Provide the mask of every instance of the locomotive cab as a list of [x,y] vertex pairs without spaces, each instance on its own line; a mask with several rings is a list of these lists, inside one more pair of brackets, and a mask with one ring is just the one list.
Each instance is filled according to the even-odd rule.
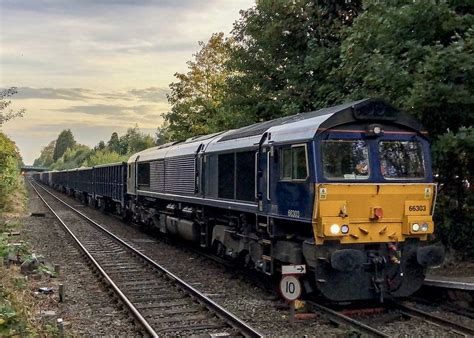
[[440,264],[443,259],[443,251],[439,247],[422,245],[434,231],[433,214],[437,188],[432,178],[429,143],[426,134],[418,122],[398,112],[394,108],[379,101],[365,101],[363,105],[353,107],[344,113],[335,115],[320,126],[314,140],[316,171],[314,207],[312,220],[314,241],[304,243],[304,254],[310,266],[314,269],[317,287],[328,299],[343,301],[361,299],[408,296],[420,288],[427,267]]

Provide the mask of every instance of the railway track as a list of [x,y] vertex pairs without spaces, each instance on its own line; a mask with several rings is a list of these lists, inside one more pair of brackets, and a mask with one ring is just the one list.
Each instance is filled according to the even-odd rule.
[[400,311],[403,315],[407,316],[428,322],[439,327],[448,329],[453,332],[463,336],[474,336],[474,328],[431,314],[426,311],[417,308],[410,305],[399,302],[393,302],[393,307]]
[[375,337],[390,337],[388,335],[378,329],[364,323],[363,322],[350,317],[340,312],[320,304],[313,301],[309,301],[308,304],[314,311],[320,313],[332,322],[336,323],[338,325],[342,325],[354,328],[357,331],[362,334]]
[[188,284],[184,281],[161,266],[81,212],[36,183],[29,181],[33,188],[40,198],[74,240],[84,254],[143,328],[146,334],[155,337],[166,335],[182,335],[186,336],[197,335],[262,337],[260,333]]
[[427,286],[441,289],[458,290],[469,291],[473,292],[474,290],[474,283],[470,282],[453,281],[447,280],[438,280],[434,278],[428,278],[424,280],[424,285]]
[[[429,325],[436,326],[437,330],[446,331],[446,335],[451,334],[468,337],[474,336],[474,328],[466,325],[431,314],[428,312],[406,304],[398,302],[390,302],[385,309],[386,312],[392,314],[393,318],[398,318],[402,317],[410,320],[421,321]],[[389,337],[393,334],[386,333],[385,330],[378,325],[368,324],[364,319],[347,315],[341,311],[337,311],[326,306],[317,303],[313,301],[307,302],[314,311],[320,313],[329,320],[339,325],[344,325],[352,328],[362,334],[377,337]],[[437,335],[443,336],[442,332]],[[403,325],[402,323],[397,325]]]

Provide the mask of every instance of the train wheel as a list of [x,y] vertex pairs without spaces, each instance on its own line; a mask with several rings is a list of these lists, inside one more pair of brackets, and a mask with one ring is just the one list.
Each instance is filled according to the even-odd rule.
[[121,219],[126,222],[130,220],[130,215],[128,211],[124,208],[123,208],[120,214]]
[[220,241],[217,241],[216,245],[215,243],[216,251],[216,255],[222,257],[224,257],[225,256],[226,248]]
[[103,199],[99,199],[98,204],[99,202],[99,208],[102,213],[106,213],[106,204],[104,200]]

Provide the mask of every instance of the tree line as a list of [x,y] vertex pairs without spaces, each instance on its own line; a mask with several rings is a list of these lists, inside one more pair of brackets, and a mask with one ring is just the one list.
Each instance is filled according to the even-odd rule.
[[429,132],[432,142],[433,164],[439,186],[439,192],[435,218],[438,225],[437,237],[447,244],[474,258],[474,194],[473,190],[474,150],[473,114],[474,100],[474,2],[467,0],[445,0],[435,1],[413,0],[344,0],[322,1],[297,0],[291,1],[259,0],[254,7],[242,11],[229,36],[219,33],[213,34],[208,41],[200,43],[201,48],[188,63],[188,72],[175,74],[176,81],[170,85],[169,102],[172,108],[164,116],[167,125],[166,140],[181,140],[192,136],[241,127],[249,124],[369,97],[380,97],[421,120]]
[[84,166],[89,167],[101,164],[111,163],[123,161],[127,161],[130,155],[143,150],[158,145],[152,136],[141,132],[139,128],[137,126],[129,128],[125,134],[119,137],[117,133],[113,132],[108,142],[101,141],[93,148],[77,143],[70,129],[61,131],[56,140],[51,141],[47,146],[43,148],[39,156],[34,162],[33,166],[40,166],[56,170],[72,169]]

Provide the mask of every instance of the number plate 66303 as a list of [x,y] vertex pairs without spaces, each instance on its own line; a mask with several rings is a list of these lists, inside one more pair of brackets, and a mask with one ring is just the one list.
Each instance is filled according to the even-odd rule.
[[407,201],[405,204],[405,215],[429,215],[430,211],[428,202],[422,201]]

